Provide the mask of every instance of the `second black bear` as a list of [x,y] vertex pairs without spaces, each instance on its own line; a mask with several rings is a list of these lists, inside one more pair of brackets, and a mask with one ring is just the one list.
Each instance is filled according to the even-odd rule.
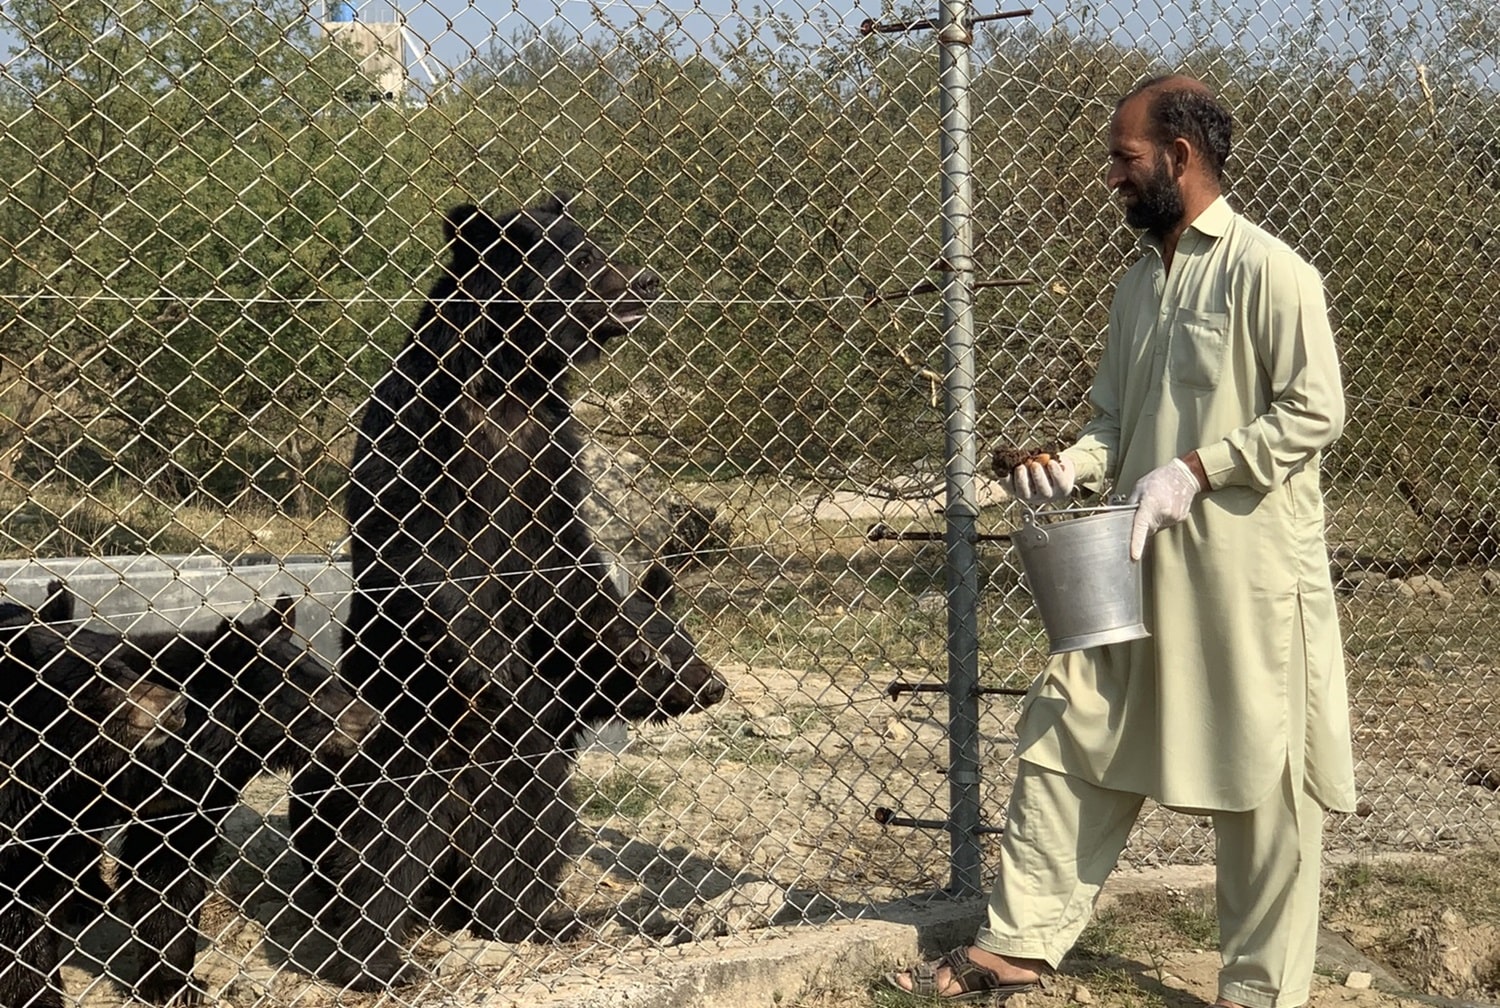
[[[113,777],[109,789],[116,802],[86,814],[82,823],[99,829],[125,820],[122,807],[132,813],[116,852],[115,891],[105,890],[97,870],[98,843],[72,846],[72,860],[56,858],[56,866],[80,881],[80,900],[97,899],[131,927],[132,954],[111,965],[111,975],[143,1001],[160,1004],[200,1001],[202,993],[192,983],[200,911],[208,889],[221,823],[239,802],[240,791],[264,770],[296,771],[318,754],[346,759],[378,719],[306,647],[295,631],[295,611],[290,598],[282,597],[266,614],[191,630],[134,635],[75,630],[69,635],[68,651],[87,660],[122,665],[133,675],[181,693],[182,726],[171,741],[143,754]],[[54,591],[55,604],[73,608],[69,592]]]
[[6,603],[0,606],[0,812],[0,1004],[61,1008],[62,994],[58,969],[59,932],[49,921],[74,884],[73,865],[85,850],[97,851],[98,843],[78,833],[81,820],[102,814],[123,817],[130,811],[110,791],[118,776],[135,754],[162,747],[185,722],[178,694],[145,680],[118,660],[84,657],[58,629],[35,622],[30,613]]
[[293,840],[309,871],[296,900],[339,950],[320,965],[325,977],[369,990],[401,976],[403,943],[421,926],[461,927],[510,941],[532,936],[553,899],[576,816],[569,792],[573,738],[591,720],[667,717],[720,700],[725,684],[663,610],[671,578],[653,572],[628,598],[618,589],[580,511],[588,489],[566,384],[569,372],[642,320],[660,288],[655,275],[610,261],[556,199],[497,217],[467,205],[450,210],[444,226],[451,257],[391,369],[376,387],[361,422],[347,504],[355,581],[341,673],[384,718],[353,761],[342,767],[311,767],[293,783]]

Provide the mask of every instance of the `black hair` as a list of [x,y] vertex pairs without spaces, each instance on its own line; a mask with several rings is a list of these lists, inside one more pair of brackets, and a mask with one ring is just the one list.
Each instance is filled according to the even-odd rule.
[[1235,123],[1228,109],[1201,85],[1181,76],[1169,75],[1151,78],[1142,82],[1120,100],[1116,108],[1135,96],[1152,91],[1148,117],[1158,147],[1163,148],[1179,138],[1187,140],[1201,155],[1211,175],[1222,185]]

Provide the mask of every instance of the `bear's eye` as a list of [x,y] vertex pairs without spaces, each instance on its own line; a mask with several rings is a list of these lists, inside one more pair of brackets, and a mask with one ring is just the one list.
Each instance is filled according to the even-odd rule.
[[576,269],[583,270],[591,269],[597,264],[598,258],[597,254],[591,249],[582,249],[575,253],[573,257],[573,264]]

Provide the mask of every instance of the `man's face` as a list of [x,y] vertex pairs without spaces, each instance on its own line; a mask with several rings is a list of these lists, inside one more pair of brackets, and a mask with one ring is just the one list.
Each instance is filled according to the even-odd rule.
[[1178,226],[1186,211],[1179,181],[1173,171],[1172,159],[1169,151],[1158,146],[1149,132],[1147,96],[1138,96],[1122,105],[1111,121],[1109,140],[1109,167],[1106,178],[1107,186],[1118,193],[1124,208],[1126,222],[1132,227],[1163,238]]

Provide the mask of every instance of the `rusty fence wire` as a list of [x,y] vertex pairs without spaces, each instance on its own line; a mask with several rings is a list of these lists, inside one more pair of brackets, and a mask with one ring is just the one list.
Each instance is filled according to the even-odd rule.
[[[319,1003],[344,988],[408,1004],[475,991],[565,986],[595,963],[717,937],[747,943],[774,926],[874,913],[943,888],[949,872],[946,704],[950,605],[944,566],[945,380],[938,58],[928,10],[790,3],[522,1],[487,14],[479,4],[9,2],[0,7],[0,584],[0,943],[0,1001],[111,1004],[122,990],[160,1004],[191,991],[229,1003]],[[1351,419],[1326,464],[1331,550],[1349,667],[1362,806],[1329,822],[1329,848],[1344,852],[1432,849],[1493,835],[1500,776],[1493,655],[1500,649],[1500,20],[1489,0],[1299,0],[1286,4],[1045,0],[1014,19],[972,10],[971,162],[978,447],[1065,443],[1083,420],[1112,290],[1135,245],[1103,183],[1104,133],[1115,98],[1143,76],[1176,68],[1207,79],[1237,115],[1230,200],[1303,253],[1325,276],[1343,358]],[[982,858],[989,865],[1011,773],[1015,697],[1041,667],[1047,644],[1004,536],[1021,517],[982,471],[976,495]],[[1136,866],[1211,858],[1207,823],[1151,809],[1126,852]]]

